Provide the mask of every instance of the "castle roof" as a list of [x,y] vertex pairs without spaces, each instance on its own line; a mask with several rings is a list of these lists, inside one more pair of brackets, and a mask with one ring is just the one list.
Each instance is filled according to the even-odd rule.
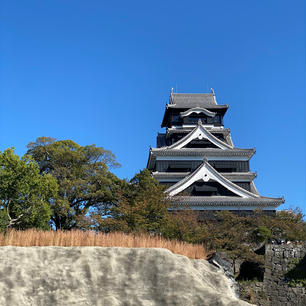
[[[215,127],[205,126],[205,129],[211,133],[216,134],[222,134],[226,141],[229,145],[233,146],[233,142],[231,138],[230,128],[225,128]],[[187,128],[177,128],[175,129],[171,128],[167,128],[166,138],[168,138],[172,136],[174,134],[187,134],[191,132],[194,128],[195,127],[189,127]],[[158,133],[161,134],[163,133]]]
[[197,127],[196,127],[187,135],[175,143],[170,146],[166,147],[158,148],[158,150],[173,149],[180,149],[190,142],[195,139],[203,139],[203,138],[208,140],[215,145],[221,149],[225,150],[226,149],[233,149],[233,146],[226,143],[222,141],[215,136],[207,129],[202,124],[201,120],[199,120]]
[[194,158],[194,160],[198,160],[205,157],[211,160],[220,160],[221,157],[225,159],[232,160],[248,160],[254,155],[256,151],[254,148],[250,149],[240,149],[236,148],[232,149],[227,149],[223,150],[218,148],[184,148],[178,149],[156,148],[151,148],[147,165],[147,169],[153,169],[157,158],[163,157],[164,158],[180,159],[180,157],[185,157]]
[[212,181],[216,181],[235,194],[243,198],[255,198],[259,197],[259,195],[246,190],[232,182],[223,175],[217,171],[204,159],[203,163],[193,172],[184,178],[168,188],[165,192],[171,196],[175,196],[187,188],[195,182],[200,181],[208,182],[212,180]]
[[175,93],[171,92],[168,105],[166,103],[166,108],[161,126],[165,128],[168,118],[169,114],[169,110],[174,109],[180,109],[184,115],[185,111],[193,109],[205,109],[206,112],[214,112],[218,111],[224,115],[227,109],[228,109],[228,105],[221,105],[217,104],[216,98],[214,92],[210,93]]
[[[190,133],[191,130],[195,128],[193,127],[186,127],[182,128],[167,128],[167,136],[169,136],[173,134],[177,134]],[[206,126],[206,129],[210,131],[212,133],[220,133],[225,135],[229,135],[230,134],[230,130],[229,128],[225,128],[215,127]]]
[[198,207],[198,209],[206,209],[210,207],[214,210],[218,210],[218,208],[223,207],[229,209],[229,210],[237,208],[247,207],[250,209],[262,208],[263,209],[266,207],[277,207],[284,202],[284,198],[270,198],[266,197],[250,198],[233,197],[225,196],[211,196],[207,197],[203,196],[178,196],[170,198],[172,209],[182,209]]
[[[187,176],[190,175],[190,172],[157,172],[157,171],[152,173],[153,177],[159,181],[161,182],[164,181],[177,181],[181,180]],[[255,177],[256,178],[257,174],[253,172],[239,172],[221,173],[223,172],[219,173],[226,178],[231,181],[238,182],[242,182],[253,181]]]
[[169,107],[182,108],[192,108],[196,107],[207,108],[214,108],[218,105],[214,94],[212,93],[201,94],[179,93],[172,93],[170,96]]

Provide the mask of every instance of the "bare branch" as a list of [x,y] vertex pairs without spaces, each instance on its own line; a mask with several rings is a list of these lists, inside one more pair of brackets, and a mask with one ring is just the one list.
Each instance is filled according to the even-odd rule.
[[[9,224],[5,227],[8,228],[12,226],[13,225],[18,224],[22,221],[20,220],[23,215],[24,217],[24,214],[19,215],[18,217],[13,219],[14,218],[11,218],[9,211],[9,206],[11,202],[11,200],[8,200],[8,203],[6,209],[7,207],[7,213],[9,220]],[[28,207],[25,212],[26,213],[28,213],[30,211],[31,207]]]

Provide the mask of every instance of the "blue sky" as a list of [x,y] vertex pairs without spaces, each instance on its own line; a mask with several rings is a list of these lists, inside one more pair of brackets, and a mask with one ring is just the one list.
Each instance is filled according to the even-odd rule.
[[299,0],[290,2],[281,0],[257,1],[238,0],[230,1],[92,1],[64,0],[25,1],[3,0],[0,5],[1,13],[0,44],[0,151],[13,145],[20,156],[26,152],[26,144],[40,136],[50,136],[59,139],[71,139],[82,145],[93,144],[112,150],[123,167],[114,172],[121,178],[130,178],[147,164],[149,145],[155,146],[157,132],[161,130],[160,125],[171,86],[177,92],[207,92],[213,86],[219,104],[229,104],[229,109],[225,118],[225,126],[231,128],[234,145],[243,148],[256,147],[257,152],[250,162],[252,172],[257,170],[256,184],[261,195],[276,197],[284,195],[287,203],[280,208],[301,206],[305,214],[306,135],[305,78],[305,1]]

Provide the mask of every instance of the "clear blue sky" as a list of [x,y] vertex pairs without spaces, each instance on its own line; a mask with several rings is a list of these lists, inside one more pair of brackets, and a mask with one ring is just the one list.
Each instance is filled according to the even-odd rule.
[[178,92],[207,92],[209,88],[214,87],[219,104],[229,104],[230,108],[225,119],[225,126],[231,128],[234,145],[243,148],[256,147],[257,152],[251,161],[251,169],[259,174],[255,182],[261,195],[276,197],[284,195],[287,203],[280,208],[302,206],[305,213],[306,138],[305,49],[305,1],[264,0],[252,1],[245,0],[185,1],[127,1],[29,0],[25,1],[3,0],[0,5],[1,12],[0,97],[0,151],[13,145],[20,156],[26,152],[26,144],[40,136],[50,136],[60,139],[71,139],[83,145],[95,143],[113,151],[122,167],[114,172],[121,178],[130,178],[146,165],[150,145],[154,146],[171,86]]

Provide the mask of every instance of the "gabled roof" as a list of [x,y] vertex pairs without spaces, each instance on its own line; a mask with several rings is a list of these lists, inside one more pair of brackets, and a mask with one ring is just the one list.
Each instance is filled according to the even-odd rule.
[[170,97],[169,106],[169,107],[182,108],[202,107],[205,108],[212,108],[218,105],[215,97],[214,93],[199,94],[181,93],[171,93]]
[[[228,144],[233,146],[233,141],[232,141],[229,128],[223,128],[207,126],[205,128],[211,133],[215,136],[215,134],[223,134],[223,136]],[[195,127],[186,127],[184,128],[179,129],[175,128],[167,128],[166,134],[166,138],[168,138],[172,136],[174,134],[187,134],[191,132],[194,128]]]
[[203,138],[208,140],[216,146],[224,150],[229,149],[233,149],[233,146],[230,145],[222,141],[215,136],[206,129],[202,124],[201,120],[199,120],[198,125],[197,127],[193,129],[190,133],[175,143],[170,146],[167,147],[157,148],[162,150],[169,149],[179,149],[183,148],[186,144],[190,143],[192,140],[197,139],[201,140]]
[[188,116],[193,113],[199,114],[202,113],[210,117],[213,117],[217,114],[214,112],[212,112],[204,108],[199,107],[195,107],[193,108],[192,108],[184,112],[181,112],[180,115],[182,117]]
[[201,180],[205,182],[212,180],[218,182],[230,191],[235,194],[243,198],[258,198],[259,195],[252,193],[233,183],[218,172],[204,159],[202,165],[198,167],[198,169],[193,172],[189,175],[180,181],[168,188],[165,192],[169,194],[169,196],[174,196],[187,188],[195,182]]

